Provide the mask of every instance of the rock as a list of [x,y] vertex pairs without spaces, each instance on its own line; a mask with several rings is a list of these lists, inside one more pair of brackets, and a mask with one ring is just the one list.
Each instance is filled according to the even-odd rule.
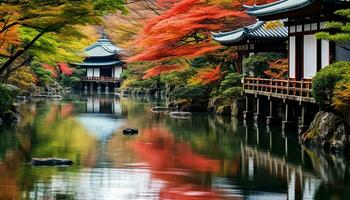
[[170,116],[174,118],[183,119],[187,119],[191,118],[192,114],[193,113],[188,112],[184,112],[174,111],[175,112],[170,112],[169,115]]
[[244,102],[242,98],[238,98],[240,99],[235,99],[230,106],[231,112],[231,116],[241,116],[242,112],[243,114],[244,108]]
[[229,100],[227,98],[219,97],[214,97],[209,100],[207,111],[210,113],[218,114],[227,115],[231,113],[231,106]]
[[335,152],[345,151],[349,144],[348,140],[348,136],[346,131],[344,122],[338,117],[332,113],[328,112],[320,111],[315,115],[314,119],[311,123],[309,128],[306,132],[299,135],[299,140],[300,138],[301,143],[308,145],[322,147],[327,150],[331,150]]
[[68,165],[72,165],[73,163],[74,162],[68,159],[54,158],[32,158],[30,164],[34,166],[57,166]]
[[159,106],[151,108],[151,111],[154,113],[165,113],[173,111],[175,108],[167,107],[157,107]]
[[126,135],[131,135],[138,134],[138,129],[136,128],[127,128],[123,130],[123,134]]
[[216,111],[216,114],[223,115],[229,115],[231,112],[231,106],[229,105],[221,105],[223,106],[219,106]]

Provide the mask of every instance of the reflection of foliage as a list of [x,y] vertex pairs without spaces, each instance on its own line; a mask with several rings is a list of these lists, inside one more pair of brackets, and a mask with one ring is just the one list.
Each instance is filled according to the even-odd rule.
[[[237,130],[236,126],[237,120],[230,124],[230,118],[223,118],[216,116],[194,116],[191,120],[185,121],[175,121],[171,119],[167,121],[167,125],[170,129],[175,135],[176,139],[183,141],[189,141],[194,151],[198,153],[203,155],[207,155],[212,158],[219,159],[236,159],[239,155],[239,146],[240,140],[236,137],[240,137],[238,135],[232,136],[232,133],[236,134]],[[225,122],[219,121],[221,120]]]

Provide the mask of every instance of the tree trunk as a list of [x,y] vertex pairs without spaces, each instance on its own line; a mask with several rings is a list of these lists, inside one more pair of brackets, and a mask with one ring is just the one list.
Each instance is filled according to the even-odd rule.
[[45,32],[45,31],[41,32],[37,35],[37,36],[32,39],[32,41],[27,44],[23,49],[18,51],[5,62],[0,68],[0,74],[2,74],[6,69],[10,67],[13,62],[25,52],[42,36]]

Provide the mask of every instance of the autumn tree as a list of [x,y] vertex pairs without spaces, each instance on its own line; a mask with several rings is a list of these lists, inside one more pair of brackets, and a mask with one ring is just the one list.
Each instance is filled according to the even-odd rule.
[[[148,61],[156,63],[157,66],[167,66],[170,64],[177,64],[178,59],[183,59],[190,60],[199,56],[218,50],[221,46],[211,40],[211,32],[214,31],[228,30],[230,28],[234,28],[251,23],[254,19],[247,16],[243,11],[242,3],[252,3],[252,1],[236,1],[232,2],[222,1],[185,0],[174,1],[172,0],[159,0],[158,5],[167,10],[159,15],[147,20],[142,31],[140,31],[135,41],[139,48],[138,53],[128,59],[129,62]],[[260,2],[272,2],[271,1],[257,1]]]
[[[60,62],[65,61],[65,55],[72,50],[77,50],[74,47],[74,42],[69,44],[68,43],[78,39],[82,34],[76,26],[82,24],[95,24],[101,22],[100,16],[104,15],[117,9],[125,11],[124,4],[122,0],[111,1],[107,0],[90,0],[86,1],[76,0],[60,0],[56,1],[39,0],[35,1],[11,1],[3,2],[0,6],[0,36],[2,36],[0,41],[1,47],[0,55],[6,59],[0,64],[0,74],[3,80],[11,70],[14,70],[26,65],[34,59],[34,58],[45,54],[47,49],[55,53],[50,55],[60,55],[62,59],[51,59]],[[46,35],[46,40],[51,40],[52,43],[46,43],[44,38],[42,43],[38,42]],[[34,49],[35,45],[40,48]],[[63,48],[61,45],[63,42]]]

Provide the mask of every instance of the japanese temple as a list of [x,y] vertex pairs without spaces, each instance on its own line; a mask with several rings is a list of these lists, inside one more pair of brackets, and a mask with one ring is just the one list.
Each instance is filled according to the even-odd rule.
[[237,72],[245,74],[245,71],[242,65],[243,60],[248,57],[255,54],[276,53],[287,54],[287,47],[288,29],[283,26],[283,21],[279,20],[280,25],[278,25],[272,28],[266,28],[266,21],[259,21],[254,24],[238,29],[232,31],[226,32],[213,33],[212,37],[215,41],[219,42],[223,45],[227,46],[231,46],[237,50],[238,57],[235,63],[235,68]]
[[86,74],[81,79],[81,84],[86,94],[89,89],[91,93],[97,92],[98,93],[103,92],[108,93],[120,85],[120,76],[123,70],[124,63],[121,61],[120,54],[122,51],[122,49],[115,45],[107,38],[106,34],[102,34],[102,37],[95,43],[86,48],[85,49],[86,58],[83,63],[76,63],[75,65],[81,68],[85,69]]
[[289,74],[287,79],[267,79],[252,77],[244,77],[244,90],[246,97],[246,108],[244,112],[244,117],[248,118],[254,114],[254,119],[259,120],[266,119],[266,124],[277,123],[282,121],[282,127],[299,125],[299,132],[305,131],[318,108],[311,93],[312,85],[312,79],[319,70],[333,62],[344,60],[350,60],[350,52],[333,42],[326,40],[320,40],[316,38],[315,33],[322,31],[329,31],[326,27],[327,22],[337,19],[334,13],[336,10],[350,8],[350,0],[280,0],[275,2],[263,5],[245,6],[248,14],[264,21],[285,19],[284,25],[288,28],[288,40]]

